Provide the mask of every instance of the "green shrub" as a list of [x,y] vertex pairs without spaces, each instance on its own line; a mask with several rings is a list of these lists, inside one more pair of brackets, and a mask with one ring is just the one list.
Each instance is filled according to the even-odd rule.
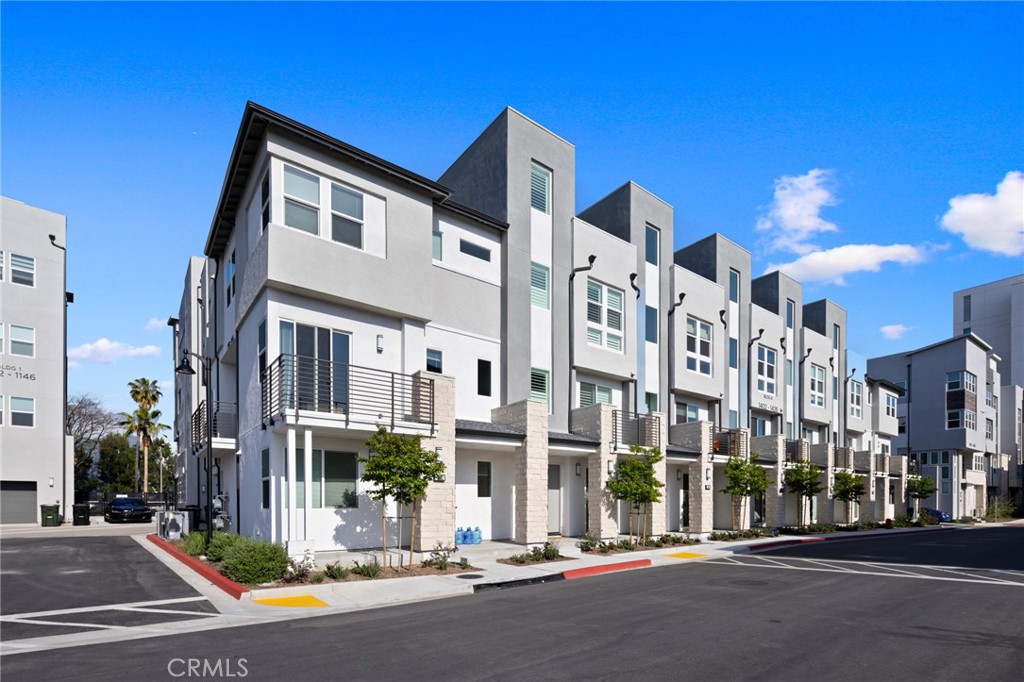
[[375,557],[372,562],[361,564],[359,562],[355,562],[354,566],[351,570],[351,572],[369,579],[375,579],[381,576],[384,570]]
[[608,554],[612,548],[609,544],[604,542],[600,542],[597,548],[599,553],[604,554]]
[[548,561],[557,559],[561,557],[558,547],[549,542],[545,542],[542,548],[542,555],[543,559]]
[[222,561],[227,551],[241,537],[238,535],[221,531],[215,531],[206,552],[207,559],[211,561],[218,562]]
[[236,582],[247,584],[258,584],[273,581],[281,578],[288,566],[288,557],[284,548],[276,544],[243,537],[239,537],[227,551],[222,562],[222,568],[225,575]]
[[523,553],[519,554],[514,554],[508,557],[508,560],[513,563],[520,565],[526,564],[530,561],[531,555],[527,553]]
[[910,527],[913,525],[911,520],[909,516],[905,514],[896,514],[893,519],[893,526],[900,528]]
[[311,574],[309,578],[309,582],[315,584],[319,584],[324,582],[325,578],[325,572],[316,572]]
[[429,554],[429,559],[423,561],[422,565],[435,567],[439,570],[443,571],[447,571],[450,563],[451,555],[457,552],[459,548],[437,540],[434,547]]
[[968,515],[964,515],[956,522],[964,524],[974,524],[974,518]]
[[578,542],[577,545],[582,553],[591,552],[598,548],[599,541],[588,534],[583,536]]
[[627,539],[617,541],[616,548],[622,550],[631,551],[635,549],[635,545],[631,541]]
[[328,577],[335,580],[344,580],[349,576],[350,570],[346,567],[342,567],[340,561],[338,562],[326,564],[324,569],[324,573]]
[[193,532],[185,535],[183,545],[185,553],[190,556],[197,557],[203,555],[206,549],[206,541],[205,534],[198,532]]
[[935,517],[928,513],[921,513],[918,518],[914,525],[921,527],[935,525],[939,523],[939,520]]

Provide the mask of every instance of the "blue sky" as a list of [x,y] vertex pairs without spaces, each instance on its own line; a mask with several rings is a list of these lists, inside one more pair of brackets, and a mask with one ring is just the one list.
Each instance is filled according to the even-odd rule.
[[129,409],[126,382],[142,376],[172,380],[168,316],[177,312],[187,258],[202,250],[245,101],[252,100],[428,177],[436,178],[505,106],[511,105],[576,145],[578,211],[632,179],[674,206],[676,248],[718,231],[752,251],[756,275],[779,265],[805,283],[805,301],[828,297],[849,310],[849,350],[865,358],[925,345],[951,335],[952,291],[1023,272],[1024,168],[1024,3],[427,4],[117,3],[96,5],[5,2],[0,6],[2,194],[68,216],[69,286],[77,295],[69,313],[70,391],[94,393],[113,410]]

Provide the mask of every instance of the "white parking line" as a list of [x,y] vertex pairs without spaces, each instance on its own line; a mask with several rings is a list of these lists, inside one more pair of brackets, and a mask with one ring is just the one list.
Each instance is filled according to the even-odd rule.
[[849,572],[858,572],[853,569],[849,568],[845,568],[841,566],[835,566],[830,563],[824,561],[808,559],[800,559],[805,562],[822,565],[828,568],[838,569],[842,571]]
[[[824,568],[822,562],[813,562],[803,559],[791,559],[803,563],[814,563],[819,565],[814,566],[789,564],[777,561],[767,561],[761,556],[748,556],[746,561],[727,561],[723,558],[710,560],[705,563],[724,565],[734,565],[757,568],[798,570],[799,571],[826,572],[846,575],[850,574],[956,582],[1024,587],[1024,582],[979,576],[965,577],[951,577],[922,574],[885,564],[878,564],[867,562],[841,562],[858,566],[869,567],[876,570],[860,570],[836,567]],[[940,570],[952,573],[956,572],[942,567],[923,565],[913,565],[909,567],[931,570]],[[750,559],[756,559],[766,563],[755,562]],[[958,574],[968,576],[972,574]]]
[[207,601],[205,596],[191,597],[116,604],[99,605],[90,607],[84,607],[12,614],[0,615],[0,621],[16,621],[31,618],[41,618],[78,613],[85,613],[105,610],[151,606],[159,606],[178,603],[184,603],[202,601]]

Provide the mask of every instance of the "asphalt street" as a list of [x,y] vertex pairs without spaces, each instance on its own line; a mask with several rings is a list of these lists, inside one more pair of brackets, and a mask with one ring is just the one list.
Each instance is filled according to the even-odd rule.
[[[512,589],[413,605],[117,643],[7,656],[1,660],[4,680],[183,679],[191,658],[203,670],[254,680],[376,680],[400,677],[428,680],[854,680],[934,681],[976,679],[991,682],[1018,680],[1024,665],[1024,584],[1009,581],[969,582],[957,578],[901,579],[902,575],[795,569],[782,560],[775,567],[699,562]],[[1024,528],[933,532],[926,539],[909,536],[826,543],[758,555],[768,557],[799,552],[832,552],[828,559],[845,561],[854,556],[904,557],[904,564],[921,565],[940,557],[946,566],[963,566],[971,561],[994,564],[975,568],[1014,572],[1024,559]]]

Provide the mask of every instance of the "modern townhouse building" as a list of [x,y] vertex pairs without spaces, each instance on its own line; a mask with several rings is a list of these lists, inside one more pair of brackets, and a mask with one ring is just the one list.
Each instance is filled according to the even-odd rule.
[[66,217],[4,197],[0,199],[0,523],[40,523],[40,505],[57,505],[66,519],[73,499],[73,444],[65,434],[66,361],[65,308],[69,295],[65,293],[66,261]]
[[1006,482],[995,486],[1001,488],[1005,485],[1006,493],[1019,505],[1024,504],[1024,443],[1022,439],[1022,424],[1024,420],[1024,273],[955,292],[953,296],[953,334],[974,333],[991,345],[994,352],[1001,358],[1000,369],[1001,385],[985,384],[985,404],[994,403],[997,408],[996,424],[985,423],[986,430],[997,431],[1005,462]]
[[[796,502],[779,483],[786,463],[814,456],[830,477],[837,443],[848,443],[845,410],[845,311],[827,300],[804,305],[799,283],[777,272],[751,280],[750,253],[717,233],[673,254],[673,207],[631,181],[576,215],[574,146],[512,109],[505,109],[435,182],[257,105],[247,105],[202,258],[190,261],[176,327],[176,363],[197,353],[209,379],[181,375],[176,392],[180,500],[202,504],[206,462],[212,461],[213,493],[228,495],[231,530],[288,544],[290,551],[368,547],[379,543],[379,508],[367,497],[358,460],[377,425],[423,438],[446,462],[448,476],[430,487],[414,537],[394,523],[391,540],[423,548],[450,539],[456,526],[479,527],[484,538],[538,543],[551,535],[612,537],[629,524],[629,508],[608,501],[605,485],[633,444],[657,447],[667,455],[656,471],[667,487],[649,519],[649,530],[705,532],[732,524],[722,471],[729,456],[759,451],[776,484],[744,522],[796,522]],[[871,452],[895,427],[862,411],[856,434],[871,433]],[[900,475],[867,457],[864,475]],[[830,520],[832,503],[826,491],[816,514]],[[868,503],[860,513],[867,518],[879,511]]]
[[871,376],[884,377],[905,391],[898,401],[899,432],[893,442],[899,454],[907,456],[910,472],[932,477],[936,483],[936,493],[922,504],[945,511],[955,518],[965,515],[984,515],[988,493],[1005,493],[992,484],[996,478],[986,472],[1000,469],[998,432],[986,426],[998,420],[998,405],[984,395],[986,386],[1000,385],[999,358],[990,345],[973,333],[969,332],[919,349],[868,360],[868,372]]

